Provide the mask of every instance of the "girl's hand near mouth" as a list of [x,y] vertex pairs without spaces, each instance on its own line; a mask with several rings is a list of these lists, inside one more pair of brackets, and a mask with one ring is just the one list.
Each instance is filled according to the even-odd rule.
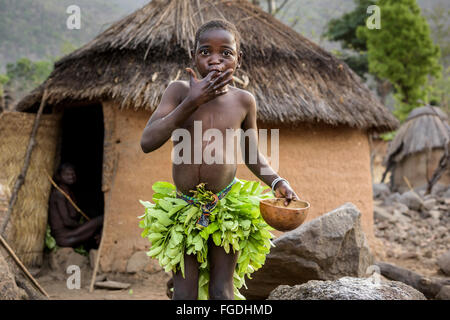
[[192,101],[198,106],[202,105],[215,98],[228,92],[228,90],[224,87],[232,81],[232,75],[233,69],[229,69],[222,73],[216,70],[211,71],[206,77],[200,80],[197,77],[194,71],[190,68],[186,68],[186,70],[190,75],[190,90],[188,96],[188,98]]

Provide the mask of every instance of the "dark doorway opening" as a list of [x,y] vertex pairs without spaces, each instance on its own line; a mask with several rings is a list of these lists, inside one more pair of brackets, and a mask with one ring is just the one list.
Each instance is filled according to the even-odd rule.
[[102,183],[103,148],[104,134],[104,127],[102,106],[98,104],[80,107],[65,108],[62,119],[61,163],[70,162],[75,166],[77,181],[74,187],[74,193],[76,198],[77,204],[84,213],[91,217],[95,217],[104,214],[104,196],[101,189]]

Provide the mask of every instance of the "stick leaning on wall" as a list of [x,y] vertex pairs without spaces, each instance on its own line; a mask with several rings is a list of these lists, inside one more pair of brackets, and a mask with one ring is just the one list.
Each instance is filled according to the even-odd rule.
[[48,298],[50,297],[45,291],[38,283],[23,264],[3,237],[6,230],[7,225],[11,216],[13,208],[16,202],[19,191],[21,187],[24,183],[25,179],[30,163],[32,152],[36,144],[35,139],[39,125],[40,120],[45,104],[47,97],[47,89],[45,89],[43,95],[38,112],[35,119],[30,137],[29,143],[27,149],[23,166],[21,171],[16,181],[10,200],[5,218],[2,225],[0,229],[0,241],[1,243],[9,254],[31,282],[36,286],[38,290],[42,293]]
[[0,241],[6,250],[10,255],[16,263],[25,274],[32,283],[36,286],[38,290],[48,298],[50,298],[46,291],[42,288],[32,275],[29,272],[17,256],[12,249],[7,243],[5,239],[0,235]]
[[45,172],[49,180],[55,188],[63,194],[66,198],[73,206],[88,222],[90,219],[73,201],[67,193],[65,192],[56,184],[48,173],[49,172]]
[[32,152],[36,144],[35,139],[39,125],[40,120],[45,104],[47,97],[47,89],[45,89],[43,95],[39,109],[35,119],[30,137],[29,143],[26,151],[24,163],[21,171],[15,183],[8,207],[8,210],[6,214],[5,219],[0,229],[0,235],[4,236],[5,231],[10,218],[20,190],[25,181],[25,179],[30,163]]

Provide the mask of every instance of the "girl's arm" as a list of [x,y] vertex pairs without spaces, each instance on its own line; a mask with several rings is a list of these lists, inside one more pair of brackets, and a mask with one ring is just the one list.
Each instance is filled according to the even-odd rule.
[[[241,147],[244,157],[244,161],[249,170],[265,183],[270,186],[275,179],[280,177],[272,168],[268,163],[267,160],[259,150],[258,146],[257,123],[257,112],[256,101],[254,97],[251,93],[246,93],[244,102],[247,107],[247,114],[241,126],[249,139],[244,139],[244,143]],[[297,195],[285,181],[279,181],[275,186],[275,196],[278,198],[287,198],[286,205],[289,203],[290,199],[299,199]],[[255,157],[249,153],[254,151],[256,149],[256,161],[254,161]]]

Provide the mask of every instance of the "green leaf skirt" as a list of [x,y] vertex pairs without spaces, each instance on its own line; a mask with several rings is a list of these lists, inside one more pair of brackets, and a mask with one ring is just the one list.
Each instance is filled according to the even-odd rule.
[[219,200],[209,216],[209,226],[202,228],[197,222],[202,214],[200,205],[209,203],[214,200],[212,192],[204,190],[204,184],[198,185],[194,193],[200,204],[190,204],[184,200],[177,197],[176,187],[168,182],[156,182],[152,187],[154,192],[152,202],[139,200],[145,208],[145,212],[140,218],[139,226],[145,230],[140,235],[148,239],[152,245],[147,255],[157,259],[166,272],[174,272],[181,271],[184,278],[184,254],[195,255],[200,265],[198,291],[198,299],[205,300],[209,298],[208,289],[209,281],[208,240],[211,236],[215,246],[221,246],[228,253],[232,250],[239,254],[234,274],[234,293],[235,299],[244,300],[245,298],[239,291],[245,284],[245,276],[251,279],[250,274],[262,267],[273,243],[269,240],[275,237],[269,231],[274,229],[267,225],[260,214],[259,207],[259,200],[273,198],[272,192],[262,193],[271,188],[256,182],[238,179],[226,196]]

